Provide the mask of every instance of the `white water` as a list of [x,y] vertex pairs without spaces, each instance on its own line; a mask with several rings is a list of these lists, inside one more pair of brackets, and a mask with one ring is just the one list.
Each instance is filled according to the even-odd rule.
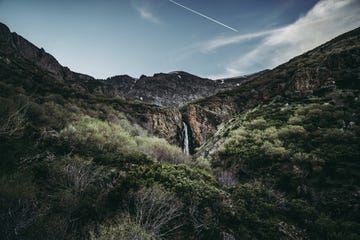
[[183,130],[184,134],[183,147],[183,151],[185,154],[189,154],[189,142],[188,131],[188,127],[186,123],[184,121],[183,123]]

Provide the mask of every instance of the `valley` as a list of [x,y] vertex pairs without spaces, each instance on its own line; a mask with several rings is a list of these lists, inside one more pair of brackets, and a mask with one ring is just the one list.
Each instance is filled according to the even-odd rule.
[[7,239],[186,239],[359,239],[360,164],[360,28],[355,29],[338,37],[275,68],[237,78],[212,80],[181,71],[143,76],[137,79],[126,75],[122,75],[101,79],[74,72],[63,66],[52,56],[0,23],[0,235]]

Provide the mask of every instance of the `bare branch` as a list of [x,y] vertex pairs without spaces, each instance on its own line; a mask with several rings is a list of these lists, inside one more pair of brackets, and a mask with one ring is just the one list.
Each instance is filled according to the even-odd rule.
[[142,226],[148,231],[161,238],[169,234],[182,226],[179,222],[174,225],[170,223],[181,215],[181,211],[182,205],[176,198],[173,194],[166,192],[159,187],[156,186],[149,189],[143,189],[138,192],[135,199],[135,222],[141,226]]

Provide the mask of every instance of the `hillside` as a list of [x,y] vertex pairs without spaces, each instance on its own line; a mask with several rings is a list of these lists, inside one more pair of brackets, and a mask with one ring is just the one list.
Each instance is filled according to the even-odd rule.
[[[360,103],[360,28],[338,37],[274,69],[244,78],[213,81],[200,78],[184,72],[176,72],[135,79],[128,76],[119,76],[100,81],[87,75],[75,73],[59,64],[53,57],[0,24],[0,235],[4,239],[148,239],[358,239],[360,235],[359,211]],[[186,134],[189,138],[191,156],[182,152]],[[178,88],[187,89],[183,94],[173,95]],[[235,89],[223,91],[228,87]]]
[[274,97],[279,96],[287,98],[290,97],[305,98],[311,95],[319,95],[337,89],[349,89],[351,91],[359,89],[359,35],[360,29],[356,29],[348,33],[338,37],[330,41],[315,49],[293,59],[286,63],[272,70],[267,72],[251,81],[246,83],[235,89],[219,93],[213,96],[190,103],[180,109],[185,117],[185,121],[189,124],[192,130],[192,144],[194,148],[201,145],[216,132],[218,126],[222,123],[226,122],[239,113],[257,106],[258,104],[271,101]]

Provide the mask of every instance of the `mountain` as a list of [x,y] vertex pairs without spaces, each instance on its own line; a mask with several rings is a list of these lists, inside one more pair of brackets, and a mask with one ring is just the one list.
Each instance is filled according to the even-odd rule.
[[247,76],[229,79],[224,79],[215,81],[208,79],[198,77],[185,72],[173,72],[168,74],[160,73],[150,77],[146,76],[142,76],[138,79],[125,75],[112,77],[105,80],[99,80],[87,75],[72,72],[66,67],[61,66],[57,60],[43,49],[39,49],[34,45],[15,33],[11,33],[9,29],[6,25],[0,23],[1,48],[0,50],[3,55],[30,62],[60,81],[65,81],[71,84],[73,88],[89,93],[113,97],[120,96],[128,100],[145,102],[162,106],[178,106],[190,101],[212,95],[220,91],[237,87],[242,83],[250,80],[264,72],[257,73]]
[[42,70],[47,72],[53,77],[61,81],[70,80],[89,80],[94,78],[89,76],[72,72],[68,68],[61,66],[58,62],[54,57],[47,53],[46,53],[44,49],[40,49],[22,37],[15,33],[11,33],[8,27],[0,22],[0,52],[3,58],[4,56],[6,61],[10,63],[9,57],[18,60],[26,61],[32,64],[34,64]]
[[[180,112],[174,107],[161,108],[159,106],[136,102],[125,101],[122,98],[112,99],[113,95],[107,92],[103,94],[95,91],[96,88],[101,89],[113,88],[113,86],[106,84],[102,80],[98,80],[86,75],[72,72],[67,68],[60,65],[57,60],[42,49],[38,48],[20,36],[15,33],[11,33],[8,27],[0,23],[0,77],[3,84],[8,84],[8,90],[13,93],[16,85],[17,90],[21,89],[22,95],[31,96],[34,98],[52,95],[59,99],[55,103],[60,105],[72,98],[81,98],[90,106],[89,98],[98,98],[93,101],[100,101],[104,104],[113,104],[115,108],[127,115],[128,118],[146,128],[147,130],[176,144],[181,145],[180,134],[182,131],[182,118]],[[34,108],[39,108],[39,105],[48,100],[33,100],[34,104]],[[52,128],[59,129],[63,125],[55,124]],[[114,86],[116,88],[120,87],[119,82],[115,81]],[[49,127],[46,121],[42,127]],[[125,80],[123,87],[126,89],[127,84]],[[112,98],[107,98],[108,93]],[[82,109],[85,106],[77,106]],[[41,121],[37,123],[41,126]],[[92,93],[96,93],[93,97]]]
[[260,104],[271,101],[274,97],[279,96],[286,98],[293,97],[302,98],[314,94],[318,94],[336,89],[348,89],[355,90],[359,89],[359,33],[360,29],[356,29],[348,33],[338,37],[319,47],[293,59],[286,63],[272,70],[265,73],[233,90],[222,92],[210,97],[190,103],[181,108],[182,114],[192,130],[192,143],[193,147],[197,147],[205,143],[205,141],[215,133],[219,125],[229,120],[236,115]]
[[[205,159],[210,162],[215,175],[222,184],[232,187],[244,184],[251,188],[266,188],[266,195],[257,200],[252,200],[259,206],[254,206],[245,201],[245,207],[253,209],[257,225],[266,225],[273,221],[280,221],[284,232],[290,234],[284,239],[357,239],[357,234],[350,229],[359,224],[357,218],[360,214],[359,210],[360,170],[359,160],[360,154],[360,101],[360,27],[334,39],[266,73],[250,82],[242,84],[239,88],[223,92],[207,98],[193,102],[182,108],[183,115],[188,123],[195,157],[200,161]],[[273,214],[281,214],[283,210],[289,214],[284,222],[263,212],[267,212],[265,205],[270,203],[268,198],[272,198],[278,208]],[[322,236],[309,235],[305,238],[304,229],[309,232],[314,231],[322,232]],[[268,233],[258,238],[268,238]],[[289,226],[295,221],[297,226]],[[241,199],[248,197],[240,194]],[[264,208],[258,207],[264,203]]]
[[[48,77],[46,85],[50,88],[43,91],[54,92],[54,88],[59,87],[61,81],[61,87],[65,87],[69,91],[74,91],[85,95],[92,94],[101,97],[110,98],[119,97],[128,101],[121,106],[121,111],[127,113],[128,117],[156,135],[165,138],[172,143],[177,145],[182,146],[182,134],[183,128],[181,112],[175,107],[196,99],[214,94],[225,89],[233,88],[266,72],[264,71],[243,77],[219,80],[213,80],[201,78],[184,72],[175,72],[167,74],[156,74],[152,77],[141,76],[139,80],[126,75],[113,77],[106,80],[100,80],[83,74],[72,72],[66,67],[61,66],[55,58],[49,54],[43,49],[40,49],[17,34],[11,32],[7,26],[0,23],[0,55],[3,68],[1,74],[4,80],[8,80],[10,76],[21,73],[25,77],[20,80],[26,81],[27,87],[34,91],[41,91],[46,86],[40,81]],[[145,104],[143,105],[139,102],[149,103],[157,106],[153,106]],[[166,106],[169,108],[159,108],[158,106]],[[51,83],[56,80],[57,85]],[[65,91],[57,89],[56,91]]]
[[[136,79],[125,75],[99,80],[83,74],[75,73],[59,64],[55,59],[0,23],[0,235],[5,239],[219,239],[359,239],[360,145],[360,28],[342,35],[276,68],[245,77],[212,81],[183,72],[162,73]],[[191,155],[184,153],[183,145],[188,142]]]
[[179,106],[191,101],[201,98],[209,96],[221,91],[238,87],[243,83],[249,81],[267,71],[257,73],[247,76],[229,79],[217,80],[204,79],[182,71],[165,74],[163,73],[156,74],[152,77],[146,76],[142,76],[137,80],[126,75],[113,77],[103,81],[103,85],[96,87],[93,91],[94,93],[101,94],[112,97],[117,96],[121,96],[128,100],[140,101],[162,106]]

